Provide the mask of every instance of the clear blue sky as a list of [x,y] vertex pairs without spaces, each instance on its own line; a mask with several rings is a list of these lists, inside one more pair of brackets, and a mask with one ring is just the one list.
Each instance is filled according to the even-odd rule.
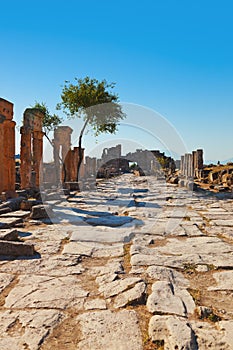
[[93,1],[65,0],[49,1],[9,1],[1,2],[0,11],[1,15],[0,26],[1,39],[0,60],[0,96],[15,103],[15,119],[19,125],[24,109],[33,104],[35,100],[46,102],[51,111],[55,111],[55,107],[60,98],[61,86],[65,80],[71,80],[75,77],[89,76],[116,82],[116,89],[121,101],[139,104],[156,110],[172,123],[183,139],[189,151],[199,148],[204,148],[206,159],[222,160],[233,158],[233,1],[200,0],[192,1],[169,0],[121,1]]

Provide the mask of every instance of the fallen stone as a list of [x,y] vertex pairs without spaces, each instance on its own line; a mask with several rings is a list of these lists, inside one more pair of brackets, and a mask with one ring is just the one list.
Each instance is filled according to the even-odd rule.
[[185,319],[175,316],[163,316],[155,315],[150,319],[149,326],[149,336],[152,341],[164,341],[164,350],[169,350],[173,349],[180,350],[196,350],[198,349],[194,334],[190,326]]
[[31,219],[40,219],[53,218],[55,215],[51,207],[52,206],[46,205],[37,205],[32,207],[32,212],[30,216]]
[[16,241],[18,238],[18,231],[14,229],[7,229],[5,230],[1,230],[0,233],[0,240],[12,241]]
[[82,350],[104,350],[108,349],[115,350],[125,349],[130,350],[143,350],[142,340],[136,312],[134,311],[123,310],[118,312],[113,312],[106,310],[107,311],[89,312],[78,316],[77,319],[80,323],[82,335],[82,338],[78,345],[77,349]]
[[1,219],[2,217],[7,218],[5,217],[14,218],[21,218],[23,219],[29,216],[30,215],[30,211],[25,211],[19,210],[17,211],[16,211],[4,214],[1,215]]
[[9,256],[31,256],[35,254],[34,246],[35,245],[22,242],[17,242],[1,240],[0,243],[0,255]]
[[15,218],[9,217],[5,218],[1,216],[0,219],[0,230],[3,229],[5,229],[13,227],[18,224],[22,223],[24,221],[20,218]]
[[117,308],[124,307],[128,305],[135,305],[142,304],[145,302],[146,292],[146,284],[143,282],[139,282],[132,288],[120,294],[115,298],[114,307]]

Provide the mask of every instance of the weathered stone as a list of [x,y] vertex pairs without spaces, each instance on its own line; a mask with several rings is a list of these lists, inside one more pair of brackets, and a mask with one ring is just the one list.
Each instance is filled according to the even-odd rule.
[[174,316],[163,316],[155,315],[150,319],[149,326],[149,335],[152,341],[164,341],[164,350],[169,350],[173,349],[182,350],[196,350],[198,349],[194,334],[190,326],[187,321],[182,318]]
[[128,223],[132,222],[133,218],[126,216],[115,216],[111,215],[111,216],[95,218],[88,218],[85,220],[87,224],[95,226],[103,226],[116,227],[121,226]]
[[208,290],[228,290],[233,291],[233,271],[231,270],[232,271],[227,271],[215,272],[213,275],[213,277],[216,281],[217,285],[208,287]]
[[7,229],[13,227],[18,224],[22,223],[24,221],[20,218],[10,218],[12,217],[6,218],[0,217],[0,227],[1,231],[3,229]]
[[103,310],[107,309],[106,302],[105,300],[101,299],[94,299],[90,300],[87,300],[84,305],[84,309],[87,310],[94,310],[96,309]]
[[161,313],[167,313],[174,314],[182,316],[185,316],[190,313],[191,314],[193,313],[195,308],[195,304],[191,296],[185,289],[181,289],[177,288],[170,283],[162,281],[163,282],[155,282],[152,287],[152,294],[148,297],[147,302],[147,307],[149,312],[154,313],[158,312]]
[[15,241],[18,239],[18,231],[14,229],[8,229],[4,230],[1,230],[0,233],[0,240]]
[[0,241],[0,255],[11,256],[31,256],[35,254],[34,246],[35,245],[22,242],[7,241],[4,240]]
[[101,284],[99,288],[99,291],[104,294],[105,298],[109,298],[109,297],[117,295],[130,287],[135,285],[136,283],[141,282],[141,278],[135,277],[128,277],[128,278],[116,280],[112,282],[110,282],[106,284]]
[[15,349],[22,350],[27,348],[31,350],[38,350],[44,342],[47,337],[59,323],[64,317],[59,311],[55,310],[44,310],[16,311],[8,310],[0,312],[0,327],[1,331],[0,338],[0,348],[6,350]]
[[201,321],[197,322],[191,321],[190,323],[192,328],[195,333],[198,345],[198,349],[205,350],[213,349],[216,350],[231,350],[233,347],[232,333],[233,329],[233,324],[232,320],[230,321],[222,321],[218,323],[213,325],[207,322]]
[[128,305],[143,304],[145,301],[146,288],[146,284],[143,282],[139,282],[132,288],[120,294],[115,298],[114,307],[117,308],[123,307]]
[[0,293],[13,281],[14,277],[13,275],[8,274],[4,273],[0,273]]
[[49,218],[53,218],[55,215],[52,209],[49,205],[37,205],[32,207],[32,212],[30,216],[31,219],[40,219]]
[[177,272],[176,270],[160,266],[149,266],[147,270],[147,274],[152,278],[156,280],[163,281],[171,282],[172,284],[177,286],[180,287],[187,288],[189,285],[189,281],[185,278],[181,272]]
[[30,276],[22,275],[19,282],[15,288],[11,290],[5,301],[5,307],[10,308],[55,308],[64,309],[69,306],[74,306],[81,298],[81,300],[88,295],[88,292],[81,288],[80,283],[76,276],[53,277],[43,276]]
[[82,338],[78,345],[77,349],[84,350],[104,350],[108,349],[115,350],[123,349],[132,350],[143,350],[142,340],[138,323],[138,319],[135,311],[124,310],[117,312],[113,312],[106,310],[107,311],[89,312],[78,316],[77,319],[80,323],[81,326]]
[[30,211],[26,211],[18,210],[19,211],[15,211],[1,215],[1,217],[8,218],[6,217],[17,218],[21,218],[23,219],[29,216],[30,215]]

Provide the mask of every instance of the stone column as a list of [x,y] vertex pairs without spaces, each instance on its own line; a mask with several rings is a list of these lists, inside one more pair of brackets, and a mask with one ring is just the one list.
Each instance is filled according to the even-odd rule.
[[198,170],[204,169],[203,168],[203,150],[201,149],[199,149],[196,151],[197,155],[197,166]]
[[31,187],[31,182],[32,162],[32,154],[31,133],[31,129],[27,127],[21,127],[20,131],[21,135],[21,140],[20,161],[21,159],[20,168],[21,188],[23,189],[27,189]]
[[184,175],[184,156],[181,156],[180,166],[181,174],[182,175]]
[[15,121],[5,120],[3,124],[4,134],[4,182],[3,187],[4,185],[4,191],[14,191],[15,189],[15,136]]
[[4,191],[4,186],[3,182],[4,176],[4,157],[4,133],[3,120],[5,119],[0,117],[1,118],[0,121],[0,193]]
[[187,152],[184,156],[184,176],[187,177],[188,175],[188,156]]
[[12,121],[13,117],[13,104],[10,102],[1,98],[0,99],[0,159],[0,192],[4,191],[7,192],[9,191],[12,192],[15,190],[15,123],[16,122]]
[[188,154],[188,177],[193,177],[193,161],[192,154]]
[[40,185],[40,184],[43,180],[43,169],[42,165],[43,159],[43,139],[44,133],[41,131],[34,131],[33,134],[33,169],[35,173],[35,185],[38,189]]

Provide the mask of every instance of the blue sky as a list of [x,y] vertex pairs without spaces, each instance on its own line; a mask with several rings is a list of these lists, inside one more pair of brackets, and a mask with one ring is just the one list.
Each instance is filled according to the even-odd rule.
[[[15,120],[20,124],[24,110],[37,100],[46,102],[51,111],[55,111],[56,103],[60,101],[61,87],[65,80],[71,80],[75,77],[89,76],[116,82],[116,91],[119,95],[120,101],[138,104],[157,111],[171,123],[184,141],[188,151],[204,147],[205,159],[224,160],[233,157],[233,5],[230,1],[194,1],[190,2],[178,0],[148,1],[82,1],[76,0],[58,1],[22,1],[2,1],[0,28],[1,37],[0,62],[0,96],[15,103]],[[142,124],[150,130],[149,122],[142,116]],[[85,146],[90,148],[91,140],[87,136]]]

